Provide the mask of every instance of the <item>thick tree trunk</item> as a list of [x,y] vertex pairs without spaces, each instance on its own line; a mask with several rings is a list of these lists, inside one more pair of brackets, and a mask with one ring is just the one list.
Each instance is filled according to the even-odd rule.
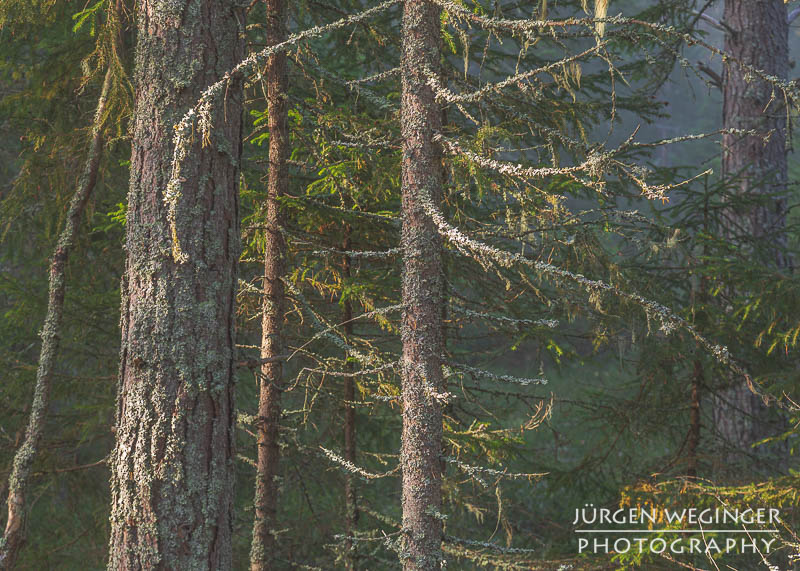
[[[266,73],[268,108],[269,148],[268,193],[266,208],[266,234],[265,238],[262,331],[261,358],[275,358],[283,353],[284,283],[286,248],[282,230],[282,219],[279,198],[288,191],[288,164],[289,146],[286,54],[282,52],[268,58]],[[278,360],[263,364],[261,370],[258,421],[256,490],[254,506],[255,514],[251,552],[251,571],[262,571],[272,568],[274,555],[278,484],[279,447],[281,408],[281,393],[283,389],[282,362]],[[273,45],[286,40],[287,0],[266,0],[267,17],[266,24],[267,44]]]
[[173,260],[171,232],[164,192],[171,173],[174,127],[205,90],[244,56],[240,3],[227,0],[141,0],[137,12],[138,33],[135,76],[136,99],[127,223],[127,265],[122,287],[121,329],[122,333],[115,448],[110,459],[112,503],[108,569],[121,570],[158,569],[233,569],[231,558],[234,421],[234,309],[239,251],[238,188],[242,104],[241,85],[229,85],[225,99],[209,112],[214,125],[206,142],[195,136],[182,171],[181,192],[174,230],[187,257],[183,263]]
[[401,334],[403,345],[402,378],[403,406],[403,423],[401,453],[403,526],[406,542],[400,558],[406,571],[439,569],[441,565],[442,522],[440,518],[442,469],[441,462],[442,408],[436,394],[444,391],[441,365],[443,284],[441,242],[434,224],[426,214],[422,203],[426,193],[436,203],[441,200],[441,154],[432,137],[441,127],[441,113],[426,79],[426,69],[434,74],[439,66],[439,10],[434,4],[423,0],[408,0],[404,3],[403,26],[402,96],[401,113],[403,144],[402,179],[402,240],[404,263],[402,282],[403,313]]
[[[353,377],[347,375],[344,379],[344,458],[356,466],[356,435],[355,400],[355,381]],[[357,503],[356,480],[354,475],[348,471],[345,475],[345,496],[346,532],[348,537],[352,537],[356,530],[359,517]],[[342,319],[345,336],[349,339],[353,335],[352,310],[352,302],[346,298],[343,303]],[[354,571],[357,567],[357,559],[356,546],[349,538],[345,543],[345,563],[347,571]],[[343,266],[342,271],[344,279],[349,279],[351,275],[351,259],[346,253],[343,258]],[[349,251],[351,247],[350,235],[351,231],[350,225],[346,223],[343,247],[345,252]],[[352,362],[348,359],[345,368],[347,372],[353,372]]]
[[65,277],[66,267],[85,206],[95,186],[104,142],[102,124],[112,77],[110,68],[106,73],[96,110],[87,161],[68,209],[65,227],[61,234],[50,262],[48,308],[42,332],[42,342],[31,410],[24,438],[17,448],[8,482],[8,512],[4,534],[0,541],[0,570],[12,569],[25,538],[26,494],[32,467],[45,425],[54,366],[59,344],[66,285]]
[[[786,131],[786,110],[781,94],[767,82],[754,77],[733,62],[725,67],[723,81],[723,127],[758,131],[760,136],[725,135],[723,139],[723,175],[735,178],[735,191],[738,195],[753,197],[785,191],[787,182]],[[781,79],[786,79],[788,71],[788,32],[787,11],[783,0],[725,0],[724,22],[729,30],[725,39],[725,50],[741,62]],[[744,383],[738,382],[715,397],[714,418],[720,437],[734,450],[751,451],[751,445],[780,429],[780,424],[756,395],[752,394]],[[785,253],[786,240],[785,225],[787,204],[784,198],[765,199],[763,204],[729,209],[723,218],[729,238],[749,248],[745,243],[748,236],[762,243],[771,242],[776,246],[765,261],[777,268],[788,268],[791,264]],[[767,143],[763,139],[771,132]]]
[[[743,136],[736,134],[726,134],[723,139],[723,172],[726,177],[735,177],[736,192],[741,195],[752,196],[785,192],[787,183],[786,124],[786,109],[781,93],[769,83],[752,76],[750,72],[731,62],[724,70],[723,85],[723,126],[727,129],[755,130],[759,136]],[[731,31],[725,36],[725,51],[744,63],[777,78],[785,80],[789,71],[787,10],[783,0],[727,0],[725,4],[724,22]],[[791,265],[785,254],[787,239],[785,231],[786,213],[786,199],[782,198],[767,201],[762,205],[746,207],[730,211],[727,217],[730,235],[751,236],[755,240],[769,241],[775,244],[770,262],[780,268],[786,268]]]

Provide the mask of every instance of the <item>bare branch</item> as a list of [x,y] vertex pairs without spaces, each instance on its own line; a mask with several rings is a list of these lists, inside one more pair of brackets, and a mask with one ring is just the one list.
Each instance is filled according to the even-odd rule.
[[705,21],[713,27],[721,31],[731,34],[734,32],[728,25],[721,21],[703,12],[692,11],[692,15],[693,14],[697,16],[701,19]]

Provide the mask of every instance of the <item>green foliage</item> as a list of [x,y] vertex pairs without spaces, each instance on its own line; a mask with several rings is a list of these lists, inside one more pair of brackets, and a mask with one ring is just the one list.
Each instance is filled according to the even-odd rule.
[[[797,285],[793,275],[765,270],[759,254],[771,246],[753,240],[753,255],[730,245],[720,231],[719,215],[735,197],[728,182],[706,176],[680,185],[706,168],[698,152],[675,149],[685,168],[658,164],[660,148],[622,144],[637,124],[654,130],[682,119],[651,96],[682,57],[680,40],[654,29],[607,25],[599,50],[594,26],[505,37],[442,11],[443,84],[458,96],[528,69],[546,70],[490,92],[486,98],[445,106],[445,135],[466,151],[443,156],[447,189],[440,208],[451,225],[495,248],[656,299],[742,360],[771,394],[796,393]],[[726,367],[702,352],[686,330],[668,334],[656,317],[610,291],[585,288],[530,266],[507,264],[450,245],[446,247],[448,389],[455,398],[445,406],[445,503],[447,550],[453,568],[531,568],[534,562],[559,560],[579,567],[659,568],[652,554],[576,560],[570,513],[587,502],[608,506],[657,501],[662,505],[710,505],[715,500],[783,505],[794,519],[796,476],[772,477],[723,488],[675,479],[684,473],[689,390],[695,359],[716,388],[726,383]],[[344,547],[343,469],[319,450],[341,451],[342,373],[362,372],[356,377],[358,469],[376,476],[358,480],[358,552],[363,569],[391,569],[397,558],[391,547],[401,518],[398,496],[400,427],[399,314],[400,292],[400,130],[394,107],[400,99],[399,74],[361,83],[347,83],[391,70],[400,63],[396,12],[301,44],[290,54],[290,192],[279,201],[286,215],[290,300],[285,326],[289,334],[281,474],[279,560],[285,567],[338,568]],[[112,66],[115,82],[107,124],[116,127],[70,270],[59,375],[42,455],[37,464],[36,496],[22,568],[102,568],[104,560],[108,493],[100,461],[111,448],[118,338],[117,320],[126,210],[130,54],[120,48],[127,29],[109,14],[109,3],[11,1],[0,6],[0,113],[3,117],[0,206],[0,365],[8,374],[0,393],[1,428],[0,465],[5,474],[29,399],[46,296],[46,268],[84,152],[99,70]],[[245,141],[240,190],[243,246],[238,302],[240,359],[259,355],[268,133],[264,86],[256,73],[248,79]],[[236,391],[239,413],[235,549],[237,562],[246,562],[251,534],[254,443],[251,417],[257,409],[258,378],[242,367]],[[582,17],[585,2],[571,1],[529,4],[457,2],[478,17],[531,18]],[[611,3],[611,10],[684,30],[691,24],[687,1]],[[291,24],[301,30],[361,10],[361,2],[294,3]],[[562,171],[542,178],[521,177],[486,166],[486,160]],[[255,50],[264,43],[262,3],[248,11],[248,39]],[[641,179],[653,188],[672,188],[668,204],[643,200]],[[710,439],[702,444],[701,473],[709,473],[715,458]],[[351,335],[341,325],[345,301],[357,317]],[[563,168],[592,161],[591,174],[563,172]],[[546,377],[545,387],[508,381]],[[789,227],[792,253],[798,244],[794,217]],[[787,430],[783,437],[795,448],[795,430]],[[503,553],[502,546],[537,550]],[[567,63],[563,57],[595,50]]]

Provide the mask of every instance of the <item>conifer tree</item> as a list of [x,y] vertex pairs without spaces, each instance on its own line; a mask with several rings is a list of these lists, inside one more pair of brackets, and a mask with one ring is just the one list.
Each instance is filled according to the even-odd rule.
[[[791,270],[792,261],[787,252],[786,218],[787,210],[787,109],[785,96],[769,81],[750,72],[751,67],[771,77],[786,81],[789,68],[787,8],[783,0],[726,0],[722,22],[725,33],[724,49],[738,64],[726,65],[722,73],[723,111],[722,172],[731,188],[734,203],[722,216],[723,231],[731,242],[755,253],[767,266],[785,274]],[[725,455],[728,464],[742,451],[750,451],[754,444],[783,430],[779,420],[744,383],[735,382],[714,397],[714,422],[724,445],[732,447],[734,451]]]
[[[182,53],[160,58],[181,88],[159,91],[154,64],[137,77],[140,109],[155,101],[168,101],[170,120],[144,130],[138,109],[130,211],[112,214],[141,239],[128,240],[132,258],[143,260],[143,213],[166,258],[147,257],[145,272],[130,264],[126,298],[120,402],[121,442],[113,454],[114,536],[145,538],[129,550],[117,549],[110,566],[285,567],[388,569],[400,564],[409,569],[454,568],[597,569],[611,556],[574,559],[573,535],[563,532],[564,507],[617,496],[618,486],[644,474],[686,435],[685,394],[643,417],[635,399],[620,407],[615,395],[639,391],[638,377],[597,388],[584,373],[609,376],[610,345],[630,343],[653,362],[642,368],[642,400],[686,389],[672,373],[699,362],[695,386],[701,388],[703,367],[743,374],[725,349],[702,336],[705,324],[684,296],[685,284],[654,278],[647,268],[683,246],[682,239],[630,208],[692,186],[692,181],[652,171],[642,157],[665,144],[628,131],[628,119],[658,120],[657,106],[636,89],[652,80],[653,54],[678,52],[689,37],[666,23],[660,4],[632,17],[608,16],[608,2],[584,2],[498,3],[493,13],[476,4],[436,0],[381,3],[362,12],[362,0],[290,5],[268,0],[284,16],[264,21],[262,3],[252,3],[245,29],[255,52],[218,60],[188,87]],[[240,348],[255,357],[237,362],[256,372],[257,383],[239,382],[235,414],[229,397],[210,403],[237,420],[239,490],[229,539],[220,533],[218,562],[201,559],[203,534],[225,517],[191,528],[166,515],[172,499],[188,519],[198,512],[175,482],[185,481],[225,490],[216,470],[202,474],[173,460],[203,458],[202,403],[165,407],[165,390],[181,397],[200,355],[207,370],[217,370],[219,350],[202,343],[208,321],[228,334],[233,314],[205,320],[225,294],[195,299],[175,312],[168,294],[189,280],[203,281],[203,240],[191,224],[205,217],[200,168],[209,167],[217,189],[235,187],[236,167],[223,171],[216,161],[236,144],[237,81],[245,81],[249,116],[254,119],[242,165],[245,250],[236,310]],[[191,355],[183,350],[185,338],[164,330],[184,317],[194,331]],[[613,411],[599,430],[587,429],[582,408]],[[157,343],[169,360],[178,355],[173,385],[164,362],[143,352]],[[158,41],[143,25],[139,65]],[[160,181],[143,201],[142,165]],[[534,431],[552,412],[555,453],[551,461],[549,431]],[[699,471],[703,449],[689,438],[685,441]],[[164,459],[152,472],[141,442]],[[206,465],[235,457],[223,444]],[[228,47],[232,23],[212,33]],[[303,32],[287,35],[285,8]],[[210,21],[229,14],[208,1]],[[197,14],[188,8],[179,23],[191,27]],[[291,92],[275,65],[291,71]],[[643,448],[642,426],[658,446]],[[52,567],[52,559],[38,554],[28,560]],[[172,535],[143,534],[172,525]],[[666,13],[679,12],[682,2],[668,2]],[[596,444],[614,430],[609,447]],[[554,394],[542,392],[548,377]],[[152,104],[150,118],[164,110]]]
[[425,196],[437,203],[442,197],[440,151],[433,137],[441,129],[441,114],[433,90],[426,82],[426,70],[436,70],[439,65],[439,9],[435,4],[422,0],[409,0],[404,3],[401,125],[403,142],[402,183],[403,313],[401,331],[402,342],[403,426],[401,457],[404,543],[400,557],[405,570],[433,570],[441,566],[442,522],[440,518],[442,469],[442,404],[440,400],[443,389],[442,364],[442,330],[443,272],[440,238],[433,222],[426,213],[421,200]]
[[[209,87],[243,58],[240,4],[226,1],[180,2],[153,0],[137,5],[136,106],[133,119],[133,143],[127,217],[127,263],[122,289],[122,338],[115,448],[111,456],[111,527],[108,569],[149,569],[165,567],[207,569],[231,569],[234,391],[234,309],[239,249],[238,188],[241,124],[241,83],[230,82],[223,102],[203,110],[202,118],[214,126],[195,138],[183,132],[179,121]],[[173,155],[188,157],[175,170]]]
[[[287,57],[285,51],[269,56],[266,66],[267,105],[269,138],[269,157],[265,227],[261,357],[264,361],[259,376],[260,389],[257,426],[257,468],[254,512],[255,517],[251,555],[251,571],[259,571],[272,568],[277,520],[279,448],[283,365],[281,361],[284,344],[283,324],[284,318],[284,286],[286,258],[286,243],[284,239],[280,199],[287,192],[289,183],[287,159],[289,154]],[[266,38],[268,47],[278,44],[286,40],[287,0],[266,0]]]

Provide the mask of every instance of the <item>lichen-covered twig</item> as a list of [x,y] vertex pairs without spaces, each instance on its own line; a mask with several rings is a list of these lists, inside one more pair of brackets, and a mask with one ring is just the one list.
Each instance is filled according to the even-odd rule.
[[425,70],[429,86],[435,91],[437,100],[446,103],[470,103],[479,101],[490,95],[498,93],[507,87],[514,85],[519,85],[534,78],[540,74],[563,68],[567,64],[576,62],[600,51],[606,46],[607,42],[601,42],[595,46],[584,51],[550,63],[541,67],[512,75],[496,83],[490,83],[472,92],[460,94],[454,93],[441,84],[438,77],[430,70]]
[[495,381],[516,384],[522,386],[547,384],[548,380],[544,378],[523,378],[510,375],[495,374],[490,371],[481,369],[460,363],[449,362],[448,365],[453,368],[480,378],[484,378]]
[[520,319],[474,311],[468,308],[453,305],[449,308],[452,312],[461,314],[469,318],[482,320],[493,321],[519,327],[524,326],[554,328],[558,326],[559,321],[550,319]]
[[527,266],[554,279],[575,283],[591,295],[607,293],[640,306],[646,313],[649,318],[661,323],[660,329],[667,335],[679,329],[688,333],[698,344],[721,364],[727,366],[732,373],[744,379],[750,391],[757,395],[767,404],[771,404],[787,410],[797,410],[796,406],[790,401],[778,398],[762,391],[753,381],[749,373],[731,357],[727,347],[716,344],[705,337],[690,323],[662,304],[645,298],[638,294],[625,291],[614,285],[598,280],[593,280],[546,262],[531,259],[521,254],[508,252],[470,237],[449,223],[423,187],[418,199],[444,239],[467,256],[471,254],[483,260],[489,260],[503,267],[511,267],[517,265]]
[[402,249],[398,247],[383,251],[369,251],[349,250],[345,251],[329,248],[324,248],[310,252],[315,256],[327,255],[332,254],[345,256],[357,259],[382,259],[396,256],[402,253]]
[[400,470],[400,463],[395,468],[383,473],[373,473],[359,467],[332,451],[321,446],[320,449],[328,459],[337,464],[343,469],[348,472],[353,473],[358,475],[366,480],[378,479],[394,475]]
[[482,476],[486,476],[495,480],[510,479],[514,480],[519,479],[524,479],[531,480],[549,475],[546,473],[514,473],[507,470],[499,470],[482,466],[476,466],[468,464],[454,457],[445,457],[444,461],[454,465],[460,470],[474,479],[485,488],[490,488],[489,484],[484,480]]
[[95,186],[104,142],[103,131],[103,118],[113,74],[110,67],[106,73],[94,118],[91,141],[87,158],[75,192],[70,202],[65,224],[50,262],[48,308],[41,334],[42,341],[32,404],[24,439],[15,453],[12,470],[8,483],[8,514],[5,531],[0,543],[0,570],[12,569],[24,539],[25,527],[26,494],[33,463],[37,454],[46,419],[53,373],[60,338],[66,282],[65,272],[70,252],[74,244],[82,214],[88,199]]

